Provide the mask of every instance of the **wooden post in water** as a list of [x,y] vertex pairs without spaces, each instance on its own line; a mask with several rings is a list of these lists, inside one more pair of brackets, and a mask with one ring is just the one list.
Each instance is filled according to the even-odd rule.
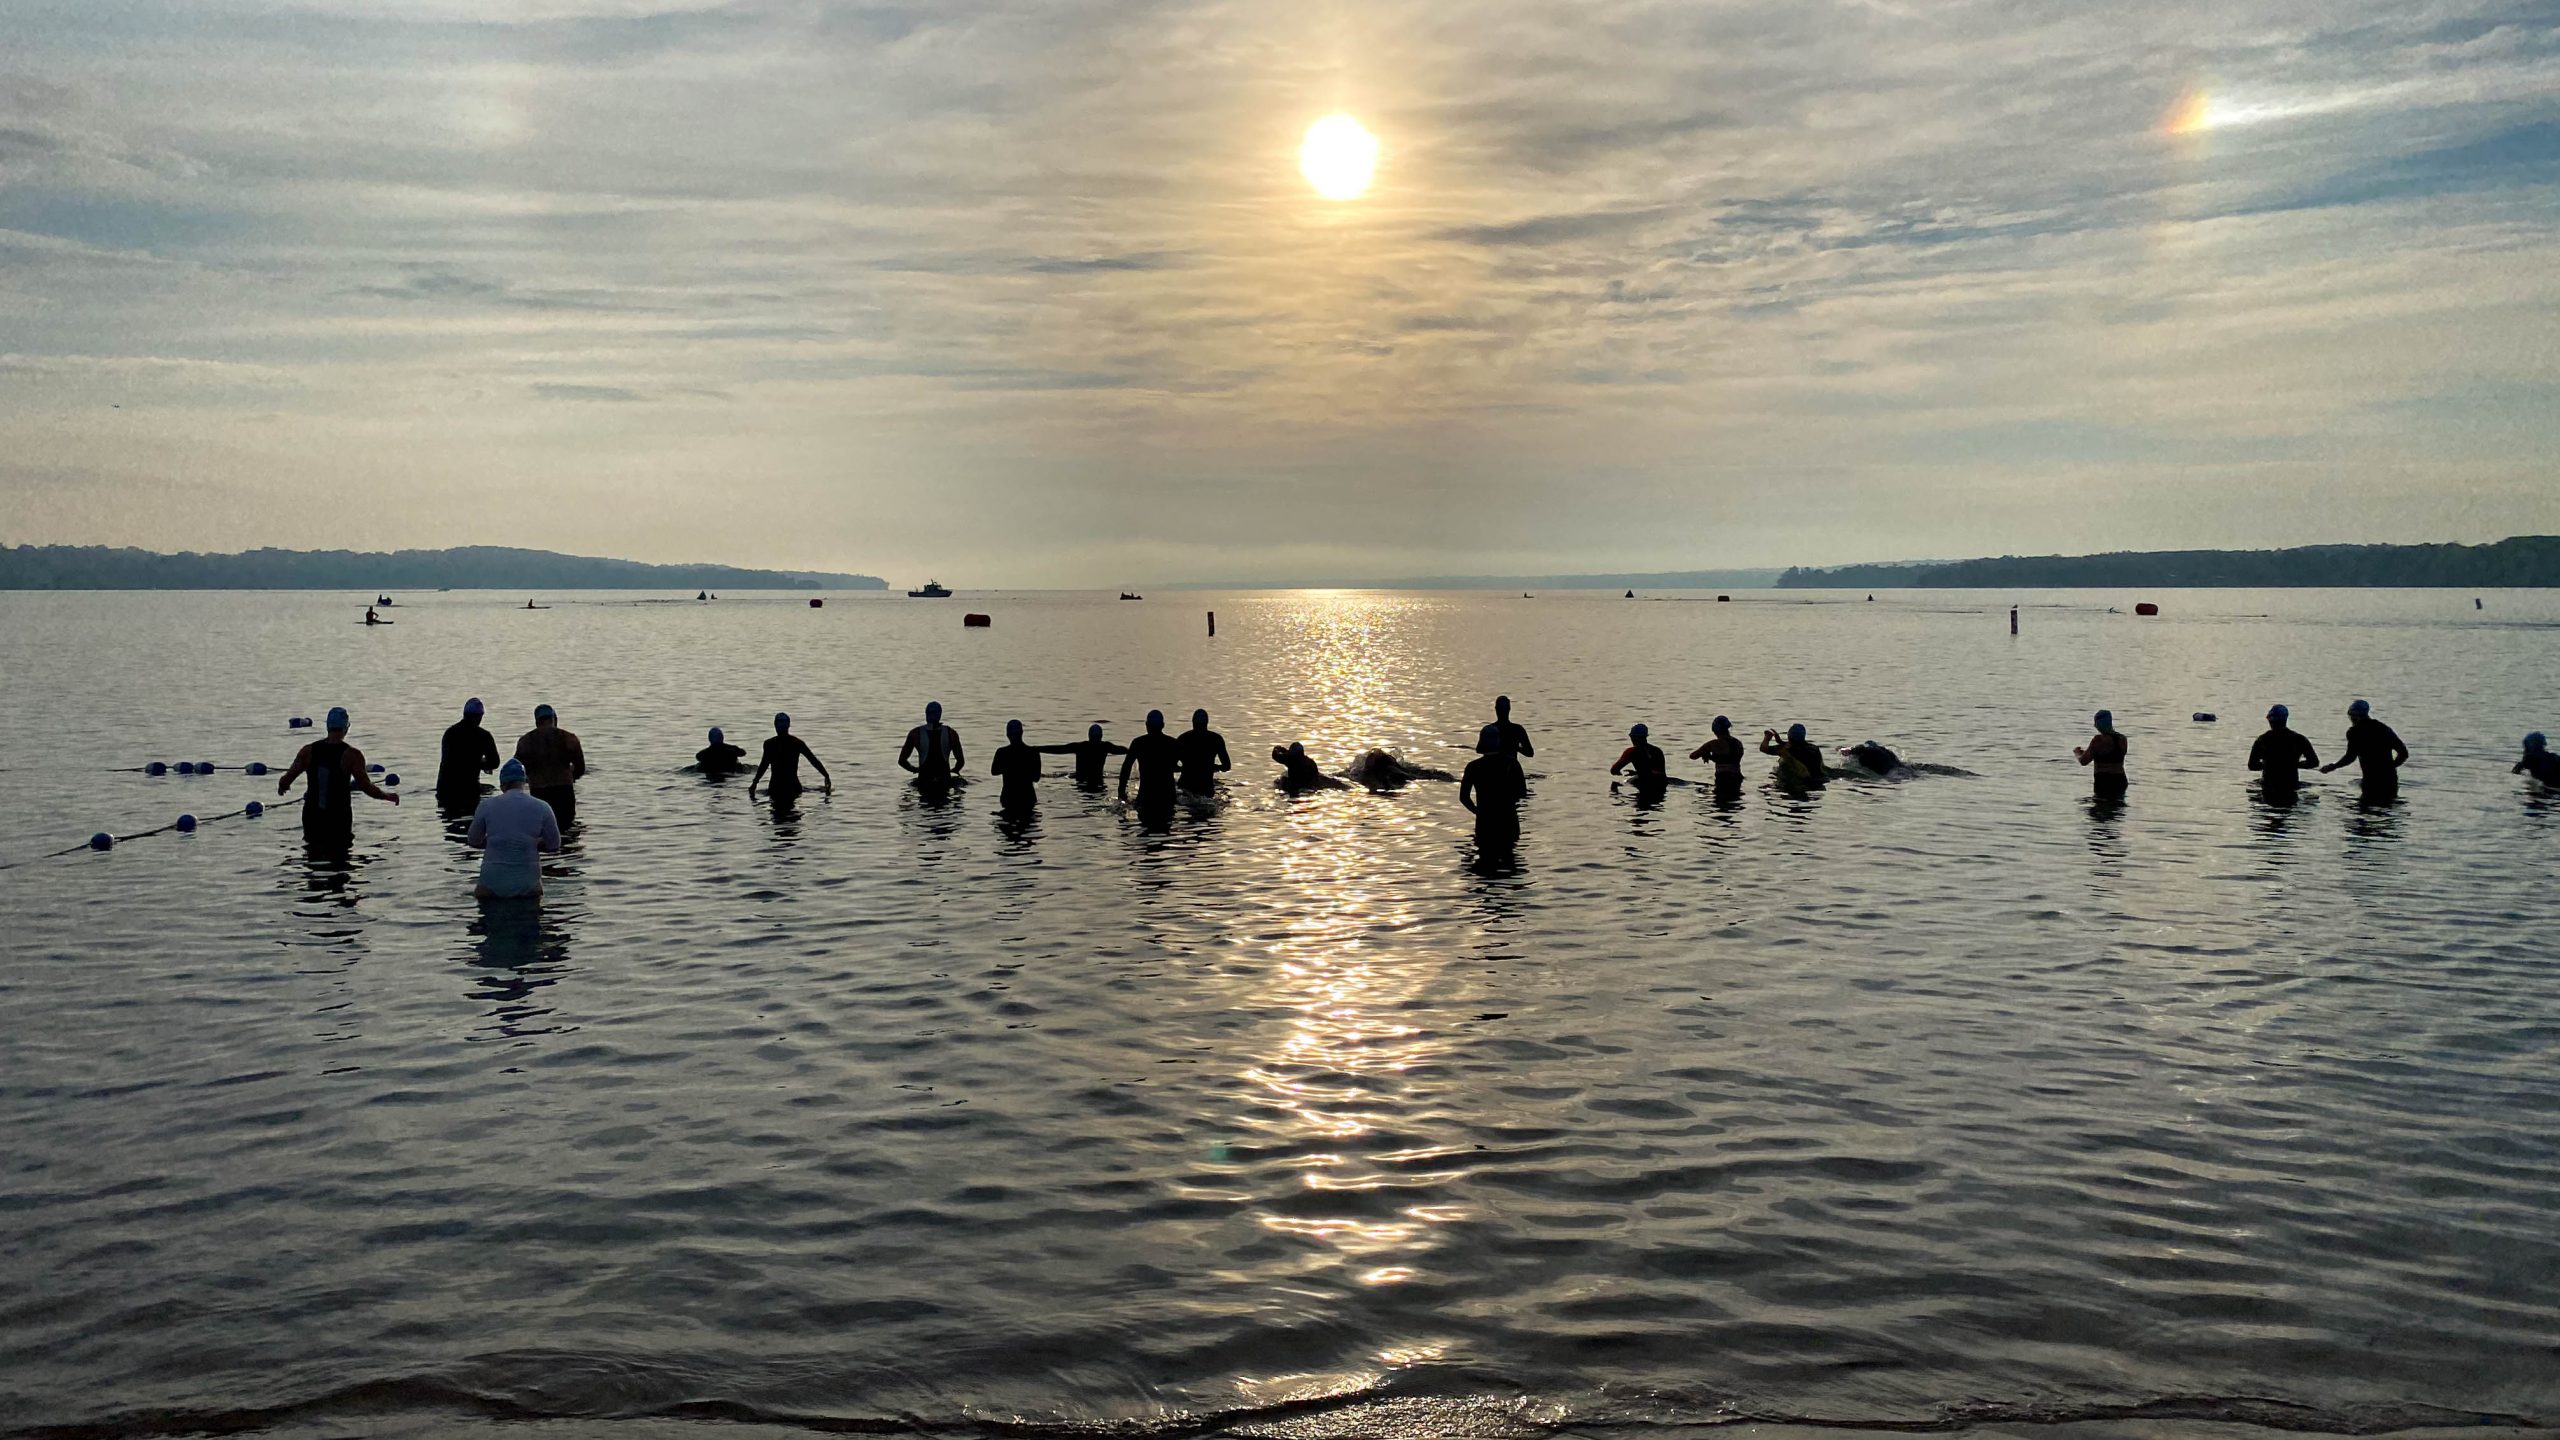
[[2018,606],[2012,605],[2009,616],[2009,633],[2014,636],[2019,633],[2019,621]]
[[1207,633],[1210,638],[1214,638],[1216,634],[1216,617],[1214,611],[1208,611],[1207,616]]

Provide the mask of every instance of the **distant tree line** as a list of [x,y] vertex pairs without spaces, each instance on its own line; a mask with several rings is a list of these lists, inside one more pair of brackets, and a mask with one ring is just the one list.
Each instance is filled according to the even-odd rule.
[[1965,589],[2183,587],[2426,587],[2479,588],[2560,586],[2560,536],[2518,536],[2490,544],[2334,545],[2258,551],[2121,552],[2086,556],[2008,556],[1941,563],[1855,565],[1825,569],[1790,567],[1777,581],[1779,588],[1860,589],[1895,588],[1960,588]]
[[661,565],[506,547],[471,547],[379,553],[261,549],[234,554],[162,553],[116,546],[0,546],[0,589],[317,589],[391,592],[454,588],[537,592],[579,589],[717,589],[874,590],[886,588],[883,579],[866,575],[770,571],[711,565]]

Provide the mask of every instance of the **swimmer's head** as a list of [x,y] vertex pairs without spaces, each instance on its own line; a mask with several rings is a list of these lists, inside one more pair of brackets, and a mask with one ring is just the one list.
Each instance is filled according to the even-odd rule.
[[712,727],[708,732],[708,740],[710,744],[716,745],[724,743],[724,733],[720,727]]
[[943,707],[939,701],[928,702],[924,712],[928,723],[938,722],[943,712]]
[[2093,720],[2096,729],[2103,733],[2113,731],[2113,718],[2111,710],[2100,710],[2095,713]]
[[1009,740],[1016,742],[1021,740],[1023,732],[1022,722],[1018,719],[1009,719],[1006,726],[1006,733]]
[[1494,705],[1494,709],[1498,718],[1507,719],[1511,708],[1511,701],[1507,695],[1497,696]]
[[1633,725],[1628,733],[1631,740],[1637,742],[1643,742],[1649,734],[1649,727],[1641,722]]
[[1208,727],[1209,719],[1208,712],[1204,709],[1195,709],[1192,716],[1192,724],[1194,728],[1204,730]]
[[462,709],[462,714],[465,719],[477,719],[483,715],[485,708],[482,700],[476,697],[467,700]]
[[2523,739],[2524,750],[2529,753],[2537,753],[2543,751],[2546,747],[2546,738],[2542,732],[2533,732],[2526,735]]
[[1161,731],[1165,723],[1163,712],[1159,709],[1149,710],[1144,723],[1148,731],[1155,732]]
[[1712,722],[1711,729],[1718,734],[1729,732],[1731,728],[1731,722],[1727,716],[1718,715]]
[[2272,724],[2282,727],[2289,718],[2289,707],[2281,703],[2269,707],[2266,717]]
[[777,712],[773,718],[774,729],[778,733],[787,733],[791,725],[791,718],[788,713]]
[[1104,736],[1104,728],[1099,722],[1089,725],[1088,734],[1088,739],[1092,741],[1101,741]]
[[547,703],[537,704],[533,713],[537,724],[556,722],[557,717],[556,710]]
[[345,707],[331,707],[325,718],[325,728],[332,733],[345,733],[350,727],[350,717]]
[[1801,723],[1796,723],[1789,726],[1788,735],[1791,740],[1801,741],[1805,739],[1807,735],[1806,727]]
[[526,767],[520,759],[510,758],[500,767],[499,778],[502,789],[510,789],[524,786],[528,779]]
[[2359,699],[2352,701],[2348,709],[2349,716],[2360,717],[2368,715],[2370,711],[2370,705],[2366,700]]

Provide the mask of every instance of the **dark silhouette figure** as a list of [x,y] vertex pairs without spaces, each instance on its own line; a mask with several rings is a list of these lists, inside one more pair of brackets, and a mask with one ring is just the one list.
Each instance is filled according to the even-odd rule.
[[1281,789],[1295,793],[1319,789],[1347,789],[1348,782],[1324,773],[1305,752],[1302,742],[1293,742],[1285,747],[1275,746],[1270,754],[1273,761],[1284,768],[1278,783]]
[[574,785],[587,772],[579,737],[559,726],[555,709],[546,702],[535,707],[535,728],[519,738],[514,757],[525,762],[532,796],[550,805],[563,828],[574,820],[576,805]]
[[2547,786],[2560,787],[2560,755],[2548,749],[2545,736],[2540,732],[2532,732],[2523,737],[2523,756],[2512,769],[2510,773],[2526,773]]
[[1774,729],[1765,729],[1759,748],[1761,753],[1778,757],[1780,762],[1778,776],[1781,783],[1794,787],[1815,788],[1826,785],[1829,773],[1821,751],[1808,739],[1806,727],[1800,723],[1791,725],[1783,740]]
[[741,747],[726,743],[723,731],[716,726],[708,731],[706,747],[696,753],[696,764],[703,774],[715,776],[733,775],[742,769],[746,751]]
[[1192,728],[1179,737],[1182,787],[1187,792],[1203,795],[1214,793],[1218,774],[1231,769],[1232,765],[1223,737],[1208,727],[1208,712],[1196,708],[1192,718]]
[[1511,702],[1508,696],[1498,696],[1494,702],[1495,720],[1480,729],[1476,752],[1481,755],[1510,755],[1516,757],[1534,757],[1535,751],[1524,728],[1511,721]]
[[2300,774],[2303,769],[2319,767],[2317,752],[2305,736],[2289,729],[2289,707],[2276,703],[2267,713],[2268,729],[2252,744],[2247,767],[2261,776],[2261,792],[2271,800],[2289,800],[2299,794]]
[[372,626],[387,623],[381,620],[375,608],[369,605],[366,610],[362,624]]
[[2093,793],[2102,798],[2122,797],[2128,787],[2125,762],[2129,747],[2125,737],[2115,729],[2111,710],[2100,710],[2092,717],[2096,733],[2087,744],[2074,748],[2074,756],[2081,765],[2091,767],[2093,774]]
[[1038,753],[1075,756],[1076,765],[1074,776],[1076,783],[1082,786],[1101,786],[1106,780],[1105,761],[1107,756],[1127,753],[1126,747],[1105,740],[1102,726],[1098,722],[1090,727],[1085,741],[1036,747]]
[[820,773],[827,795],[832,793],[831,774],[801,738],[791,733],[791,717],[786,713],[777,713],[774,718],[775,734],[764,742],[761,758],[747,791],[751,797],[770,773],[772,778],[768,793],[775,803],[782,804],[801,793],[804,788],[797,765],[804,759]]
[[278,796],[286,795],[297,778],[309,775],[301,819],[306,842],[314,849],[344,848],[352,843],[351,795],[357,790],[397,806],[401,797],[380,788],[370,777],[364,755],[344,739],[351,723],[344,707],[333,707],[326,716],[326,738],[303,746],[277,784]]
[[1029,809],[1036,805],[1036,784],[1041,774],[1040,749],[1024,744],[1022,721],[1008,720],[1006,728],[1007,742],[993,756],[990,773],[1002,779],[1000,802],[1007,809]]
[[2410,758],[2408,749],[2390,726],[2371,718],[2369,702],[2357,698],[2349,707],[2350,724],[2345,737],[2345,750],[2337,760],[2320,768],[2324,774],[2354,763],[2361,766],[2362,799],[2379,803],[2396,797],[2398,789],[2397,771]]
[[1689,758],[1708,761],[1713,767],[1714,786],[1720,793],[1738,790],[1743,783],[1742,763],[1745,752],[1742,743],[1731,734],[1731,722],[1727,716],[1718,715],[1712,723],[1712,738],[1690,753]]
[[1843,755],[1858,762],[1862,767],[1879,776],[1889,776],[1903,767],[1904,763],[1897,753],[1877,741],[1871,739],[1842,749]]
[[1649,727],[1639,722],[1629,730],[1629,744],[1609,769],[1612,777],[1628,772],[1639,793],[1658,794],[1668,786],[1667,761],[1664,752],[1649,741]]
[[1118,779],[1118,798],[1127,801],[1130,776],[1133,768],[1139,773],[1140,785],[1137,803],[1141,810],[1170,809],[1175,797],[1176,777],[1181,761],[1180,744],[1164,732],[1164,716],[1160,710],[1152,710],[1147,714],[1145,732],[1126,747]]
[[900,767],[916,775],[916,785],[929,790],[944,790],[960,779],[965,758],[960,740],[954,731],[940,722],[944,707],[937,701],[927,704],[924,724],[910,730],[898,758]]
[[1480,755],[1468,763],[1460,777],[1458,799],[1474,817],[1474,837],[1480,853],[1506,853],[1518,843],[1521,793],[1517,760],[1508,754]]
[[483,726],[484,704],[476,697],[465,701],[460,720],[443,733],[436,785],[438,804],[447,809],[475,808],[482,793],[481,775],[497,771],[501,762],[494,738]]

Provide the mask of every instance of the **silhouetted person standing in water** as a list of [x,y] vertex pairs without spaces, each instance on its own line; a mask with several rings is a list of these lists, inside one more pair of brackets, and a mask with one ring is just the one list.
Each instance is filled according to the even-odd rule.
[[2078,763],[2092,768],[2094,794],[2103,797],[2122,796],[2128,787],[2125,762],[2129,746],[2125,737],[2115,730],[2111,710],[2100,710],[2092,717],[2096,733],[2086,745],[2073,749]]
[[916,785],[928,789],[947,789],[965,762],[961,742],[954,731],[940,722],[944,707],[938,701],[927,704],[924,724],[910,730],[898,758],[900,767],[916,775]]
[[2408,749],[2390,726],[2371,718],[2369,702],[2357,698],[2349,707],[2350,724],[2345,737],[2345,751],[2336,761],[2320,768],[2325,774],[2355,762],[2361,766],[2362,798],[2371,801],[2385,801],[2395,797],[2398,789],[2397,770],[2410,758]]
[[1708,761],[1713,765],[1713,784],[1719,792],[1738,790],[1743,782],[1742,763],[1745,751],[1742,743],[1731,734],[1731,723],[1728,717],[1718,715],[1712,723],[1713,738],[1690,753],[1689,758]]
[[1107,756],[1127,753],[1126,747],[1105,740],[1102,724],[1097,723],[1090,726],[1085,741],[1035,747],[1038,753],[1075,756],[1076,763],[1074,778],[1079,785],[1101,786],[1106,780],[1105,760]]
[[1476,750],[1479,755],[1508,755],[1516,757],[1534,757],[1534,749],[1524,728],[1511,721],[1511,702],[1509,696],[1497,696],[1494,703],[1495,719],[1480,729]]
[[706,775],[731,775],[743,768],[743,761],[747,752],[742,748],[725,742],[723,730],[713,726],[708,732],[706,747],[696,753],[697,767]]
[[1461,773],[1458,800],[1474,817],[1474,837],[1480,852],[1507,852],[1516,845],[1519,834],[1519,807],[1522,794],[1516,757],[1507,752],[1477,755]]
[[2298,794],[2301,769],[2318,767],[2319,760],[2308,738],[2289,729],[2289,707],[2276,703],[2267,713],[2268,728],[2254,743],[2248,758],[2248,769],[2261,775],[2261,791],[2268,799],[2289,800]]
[[1214,793],[1218,774],[1233,768],[1223,737],[1208,727],[1208,713],[1203,709],[1196,709],[1192,718],[1192,728],[1179,737],[1181,760],[1181,785],[1186,792],[1203,795]]
[[1181,758],[1179,742],[1164,733],[1164,716],[1160,710],[1151,710],[1146,717],[1146,731],[1127,746],[1118,779],[1118,797],[1126,802],[1131,771],[1136,769],[1141,779],[1137,804],[1142,811],[1172,806]]
[[1040,749],[1024,744],[1022,721],[1008,720],[1006,728],[1007,742],[993,756],[990,773],[1002,779],[1000,802],[1007,809],[1030,809],[1036,804],[1036,784],[1041,774]]
[[1649,741],[1649,727],[1639,722],[1629,730],[1629,744],[1609,769],[1612,777],[1631,770],[1634,784],[1640,792],[1657,793],[1668,787],[1667,762],[1663,751]]
[[435,792],[440,806],[451,810],[476,808],[481,795],[481,775],[496,771],[502,762],[493,737],[483,726],[484,704],[475,696],[464,703],[460,720],[443,733]]
[[351,723],[344,707],[334,707],[326,714],[326,738],[303,746],[276,786],[279,797],[287,794],[296,778],[309,776],[301,819],[306,842],[315,849],[342,848],[352,843],[351,795],[358,789],[375,799],[399,805],[399,795],[379,788],[370,777],[364,755],[344,739]]
[[1806,727],[1800,723],[1791,724],[1784,740],[1772,729],[1764,729],[1764,736],[1759,748],[1761,753],[1779,757],[1780,764],[1778,777],[1782,784],[1800,787],[1821,787],[1827,784],[1828,770],[1821,751],[1808,740]]
[[772,780],[768,793],[777,804],[797,795],[805,789],[798,770],[798,763],[805,758],[820,774],[828,794],[832,793],[831,774],[801,738],[791,733],[791,717],[786,713],[777,713],[773,720],[775,734],[764,742],[761,759],[747,790],[751,797],[770,772]]
[[2510,773],[2526,773],[2547,786],[2560,787],[2560,755],[2548,749],[2545,736],[2540,732],[2532,732],[2523,737],[2523,754]]
[[559,726],[555,709],[546,702],[535,707],[535,728],[521,736],[514,757],[525,762],[531,796],[551,806],[559,823],[565,827],[574,820],[576,806],[574,784],[587,772],[579,737]]

